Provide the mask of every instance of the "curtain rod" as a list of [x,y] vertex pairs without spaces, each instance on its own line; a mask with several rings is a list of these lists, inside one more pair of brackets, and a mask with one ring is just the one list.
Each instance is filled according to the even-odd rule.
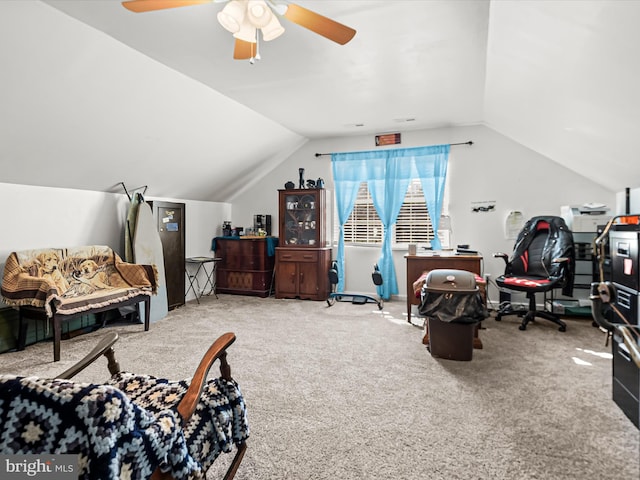
[[[469,145],[473,145],[474,142],[472,141],[466,141],[468,142],[455,143],[449,144],[450,146]],[[332,153],[315,153],[315,157],[324,156],[332,155]]]

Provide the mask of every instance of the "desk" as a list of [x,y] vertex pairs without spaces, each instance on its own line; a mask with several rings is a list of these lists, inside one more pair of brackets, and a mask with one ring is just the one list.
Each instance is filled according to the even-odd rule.
[[412,305],[420,305],[420,299],[416,297],[413,288],[413,283],[425,272],[437,269],[454,269],[467,271],[482,275],[482,261],[483,257],[480,255],[458,255],[451,251],[441,251],[436,253],[428,253],[413,255],[405,255],[406,260],[407,284],[407,320],[411,323],[411,315]]
[[[218,257],[191,257],[185,259],[185,271],[189,281],[189,285],[185,293],[185,301],[190,290],[192,290],[199,305],[199,300],[204,294],[209,295],[212,293],[218,298],[216,291],[216,275],[217,265],[222,259]],[[205,273],[205,281],[204,286],[199,294],[194,285],[194,282],[200,291],[200,288],[199,282],[197,277],[201,270]],[[189,266],[195,267],[195,272],[190,272]],[[208,272],[206,266],[208,264],[212,264],[210,269]],[[210,288],[209,291],[205,293],[208,284]]]

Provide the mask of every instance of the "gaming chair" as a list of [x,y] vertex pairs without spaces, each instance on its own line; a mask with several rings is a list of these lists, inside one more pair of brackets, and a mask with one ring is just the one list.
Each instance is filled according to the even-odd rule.
[[572,296],[575,270],[575,253],[572,233],[562,218],[555,216],[537,216],[528,220],[517,237],[511,259],[504,253],[495,253],[494,257],[502,257],[506,264],[505,273],[495,280],[498,287],[514,291],[525,292],[529,302],[528,310],[518,312],[512,308],[510,303],[500,306],[495,320],[500,321],[503,316],[514,314],[524,317],[518,329],[526,330],[527,324],[537,317],[552,321],[558,325],[561,332],[566,331],[566,325],[559,316],[546,308],[547,304],[545,300],[542,311],[537,309],[535,293],[544,293],[551,292],[555,289],[562,289],[562,295]]

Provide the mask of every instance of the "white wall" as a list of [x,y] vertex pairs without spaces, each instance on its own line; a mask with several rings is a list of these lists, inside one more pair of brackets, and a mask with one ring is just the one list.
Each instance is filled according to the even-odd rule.
[[[64,247],[97,244],[109,245],[124,258],[124,225],[129,201],[124,193],[118,194],[79,190],[0,183],[0,204],[5,206],[0,238],[0,270],[4,270],[5,259],[12,251],[53,247]],[[195,201],[170,198],[147,197],[147,200],[158,200],[185,203],[185,249],[187,257],[210,255],[211,239],[221,233],[221,224],[231,213],[231,204],[225,203]],[[194,297],[191,292],[189,299]]]
[[[526,218],[538,215],[560,215],[560,206],[593,202],[601,202],[614,207],[616,203],[615,194],[496,132],[485,126],[473,126],[402,132],[402,144],[391,147],[409,147],[474,141],[473,146],[452,146],[448,172],[449,182],[449,211],[453,229],[452,244],[467,244],[484,254],[484,271],[494,278],[504,272],[504,262],[491,256],[495,252],[512,252],[513,241],[505,238],[503,225],[508,213],[513,210],[521,210]],[[315,153],[359,151],[376,149],[372,135],[353,137],[340,137],[310,141],[261,180],[259,188],[233,199],[233,217],[245,221],[254,213],[270,213],[274,215],[274,234],[277,235],[277,189],[282,188],[288,179],[297,184],[299,166],[305,169],[305,178],[323,177],[328,190],[333,191],[330,156],[315,157]],[[370,276],[373,264],[379,259],[379,248],[351,247],[346,249],[346,290],[375,293],[375,289]],[[405,297],[406,288],[405,251],[394,251],[400,298]],[[495,212],[471,213],[472,202],[495,201]],[[497,300],[498,291],[489,289],[490,298]]]
[[[559,215],[561,206],[593,202],[616,206],[616,194],[605,189],[484,126],[471,126],[402,132],[402,147],[474,141],[474,146],[452,146],[449,168],[449,209],[453,231],[453,244],[467,243],[484,254],[485,260],[484,271],[495,277],[503,272],[503,262],[492,257],[492,252],[512,250],[513,241],[504,238],[503,223],[510,210],[522,210],[526,217],[545,214]],[[107,193],[0,183],[0,201],[5,207],[0,244],[0,267],[4,267],[4,260],[11,251],[23,249],[92,244],[106,244],[123,254],[123,225],[128,200],[124,194]],[[333,194],[330,156],[315,157],[315,153],[375,150],[373,136],[341,137],[310,141],[258,182],[256,187],[232,199],[232,204],[149,197],[148,199],[186,203],[186,256],[210,255],[211,238],[221,234],[222,221],[229,220],[240,226],[252,226],[254,213],[272,214],[274,235],[277,235],[277,189],[283,188],[286,181],[298,182],[298,168],[305,168],[305,178],[323,178],[329,191]],[[346,290],[375,293],[370,274],[379,256],[379,249],[374,247],[351,247],[346,249]],[[404,251],[394,251],[400,297],[404,297],[406,290]],[[495,212],[471,213],[471,203],[477,201],[496,201]],[[497,300],[497,291],[489,289],[490,297]]]

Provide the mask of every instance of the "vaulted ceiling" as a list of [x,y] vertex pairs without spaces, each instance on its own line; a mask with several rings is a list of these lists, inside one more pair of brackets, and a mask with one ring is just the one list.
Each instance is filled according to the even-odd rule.
[[640,129],[640,2],[629,0],[582,1],[396,0],[297,1],[302,6],[357,29],[356,37],[343,47],[284,19],[285,34],[260,46],[261,60],[253,64],[232,59],[234,38],[215,19],[223,5],[215,3],[144,13],[131,13],[116,0],[3,0],[0,5],[0,156],[3,166],[2,182],[113,191],[121,180],[131,186],[150,185],[154,196],[226,202],[248,176],[267,172],[310,139],[475,124],[484,124],[615,192],[640,185],[640,173],[635,136]]

